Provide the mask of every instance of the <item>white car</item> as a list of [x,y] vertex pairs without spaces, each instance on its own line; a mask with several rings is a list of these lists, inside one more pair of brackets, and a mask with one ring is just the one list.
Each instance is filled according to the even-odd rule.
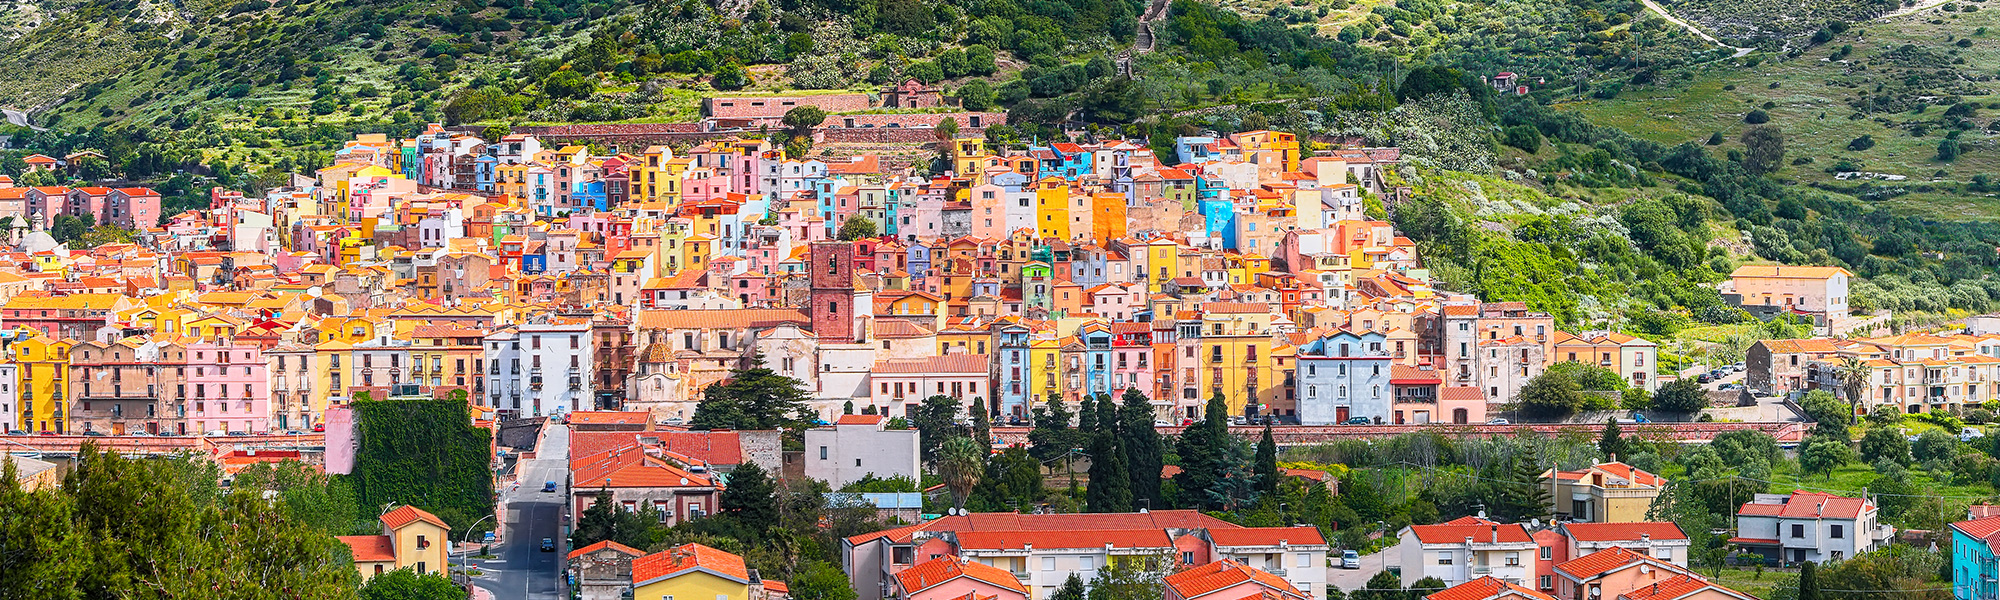
[[1340,560],[1340,568],[1345,569],[1360,569],[1360,556],[1356,550],[1343,550]]

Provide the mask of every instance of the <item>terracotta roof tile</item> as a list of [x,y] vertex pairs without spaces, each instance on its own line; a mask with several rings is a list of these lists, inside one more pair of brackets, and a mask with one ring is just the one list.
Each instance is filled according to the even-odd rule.
[[905,595],[910,595],[962,577],[969,578],[1027,594],[1027,588],[1008,571],[955,556],[945,556],[912,566],[895,574],[897,582]]
[[403,505],[382,515],[379,519],[392,530],[400,529],[414,522],[421,521],[429,523],[448,530],[450,526],[440,518],[428,512],[409,505]]
[[1281,542],[1291,545],[1323,545],[1327,544],[1317,527],[1306,526],[1304,527],[1250,527],[1210,530],[1209,534],[1214,543],[1220,546],[1277,546]]
[[697,569],[701,569],[745,584],[749,582],[748,570],[742,557],[714,548],[699,544],[691,543],[635,559],[632,564],[632,581],[635,587]]
[[1417,539],[1423,544],[1462,544],[1468,536],[1476,543],[1532,543],[1532,539],[1521,524],[1487,524],[1467,525],[1441,524],[1439,525],[1413,525],[1409,526]]
[[1556,600],[1549,595],[1493,577],[1488,576],[1466,582],[1426,596],[1424,600],[1492,600],[1512,596],[1532,600]]
[[353,554],[353,560],[358,563],[363,562],[378,562],[395,560],[393,541],[390,535],[365,535],[363,536],[337,536],[340,541],[350,546]]
[[1268,572],[1241,564],[1229,559],[1223,559],[1204,565],[1189,568],[1165,577],[1164,584],[1172,589],[1180,598],[1191,599],[1210,594],[1246,583],[1250,583],[1290,598],[1303,599],[1307,597],[1287,581]]
[[566,559],[572,560],[578,557],[602,550],[608,549],[636,557],[645,556],[644,551],[610,540],[606,540],[573,550],[566,555]]
[[1569,523],[1562,526],[1570,538],[1582,541],[1620,541],[1641,539],[1642,535],[1654,540],[1683,540],[1688,538],[1677,524],[1669,522],[1629,522],[1625,523]]

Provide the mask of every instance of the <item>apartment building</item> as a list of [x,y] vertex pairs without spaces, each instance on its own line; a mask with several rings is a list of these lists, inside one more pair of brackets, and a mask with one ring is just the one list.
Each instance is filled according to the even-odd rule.
[[1757,494],[1752,501],[1741,506],[1736,515],[1738,534],[1728,542],[1742,550],[1789,563],[1832,561],[1854,556],[1887,544],[1894,537],[1895,527],[1878,522],[1877,507],[1868,499],[1843,497],[1825,493],[1796,491],[1790,494]]
[[1403,585],[1407,586],[1425,577],[1433,577],[1454,585],[1485,577],[1493,577],[1513,585],[1533,585],[1534,563],[1540,548],[1522,524],[1503,524],[1477,517],[1463,517],[1443,524],[1407,526],[1399,532]]

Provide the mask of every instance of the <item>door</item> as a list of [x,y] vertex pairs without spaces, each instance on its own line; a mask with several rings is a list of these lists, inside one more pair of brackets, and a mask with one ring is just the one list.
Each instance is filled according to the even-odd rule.
[[126,435],[125,424],[121,423],[114,423],[112,425],[112,435],[117,436]]
[[1349,417],[1349,407],[1336,407],[1336,414],[1335,423],[1340,424],[1344,424]]

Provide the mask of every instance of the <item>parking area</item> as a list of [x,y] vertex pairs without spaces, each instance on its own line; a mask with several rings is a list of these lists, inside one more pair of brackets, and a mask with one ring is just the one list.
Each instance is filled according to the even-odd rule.
[[1344,592],[1362,588],[1370,578],[1398,562],[1400,555],[1399,547],[1390,547],[1379,552],[1361,557],[1359,569],[1343,569],[1338,567],[1337,552],[1335,566],[1330,572],[1328,583]]

